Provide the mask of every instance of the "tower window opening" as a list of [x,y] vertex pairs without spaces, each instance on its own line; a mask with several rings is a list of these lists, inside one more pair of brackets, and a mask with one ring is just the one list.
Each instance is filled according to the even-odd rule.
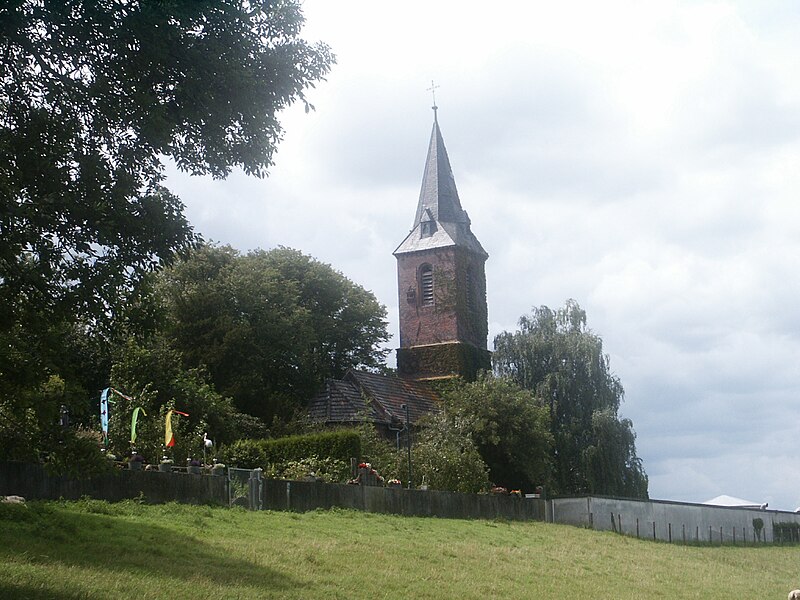
[[421,224],[421,229],[420,233],[421,237],[429,237],[433,235],[437,229],[435,221],[422,221]]
[[432,306],[434,303],[434,287],[433,270],[430,265],[424,265],[420,271],[420,283],[422,306]]

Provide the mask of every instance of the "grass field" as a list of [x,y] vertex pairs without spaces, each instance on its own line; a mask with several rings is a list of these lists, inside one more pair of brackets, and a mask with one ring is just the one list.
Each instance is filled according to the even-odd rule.
[[796,547],[708,547],[667,545],[559,525],[398,517],[346,511],[315,512],[300,514],[177,505],[148,506],[131,501],[115,504],[86,500],[75,502],[32,502],[27,505],[0,505],[0,598],[62,599],[93,598],[157,599],[273,598],[567,598],[616,599],[674,598],[784,600],[789,590],[800,586],[800,550]]

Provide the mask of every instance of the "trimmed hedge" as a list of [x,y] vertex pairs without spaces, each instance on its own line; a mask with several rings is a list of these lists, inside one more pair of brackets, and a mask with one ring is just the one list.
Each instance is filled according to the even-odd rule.
[[298,435],[275,439],[262,439],[238,440],[221,451],[223,462],[230,466],[249,469],[258,468],[265,468],[269,465],[279,465],[313,456],[341,460],[349,463],[350,458],[359,458],[362,452],[359,433],[352,430],[341,430],[337,431],[305,435]]

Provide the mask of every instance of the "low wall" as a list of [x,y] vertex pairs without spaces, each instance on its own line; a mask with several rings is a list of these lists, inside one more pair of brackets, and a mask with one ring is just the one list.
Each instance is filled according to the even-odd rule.
[[369,512],[414,516],[434,516],[443,518],[482,519],[534,520],[543,521],[545,517],[545,504],[543,500],[504,496],[436,491],[410,490],[402,488],[389,488],[299,481],[265,480],[263,484],[263,509],[305,511],[317,509],[347,508]]
[[[305,511],[338,507],[370,512],[414,516],[468,519],[503,519],[519,521],[545,521],[613,531],[642,538],[676,542],[747,543],[800,541],[800,514],[782,511],[733,508],[664,501],[643,501],[590,496],[544,500],[506,496],[417,490],[297,481],[247,479],[247,484],[253,495],[247,502],[248,507],[276,510]],[[51,475],[39,465],[0,462],[0,495],[21,495],[28,499],[78,499],[84,496],[111,501],[142,497],[149,503],[176,502],[229,505],[228,477],[172,472],[118,470],[86,480]],[[760,537],[756,535],[752,521],[761,518],[764,524]]]
[[[243,503],[249,507],[276,510],[306,511],[339,507],[371,512],[415,516],[434,516],[444,518],[530,520],[545,521],[545,504],[543,500],[504,496],[470,494],[298,481],[244,479],[243,483],[248,487],[261,485],[261,503],[253,501],[259,494]],[[47,500],[60,499],[78,499],[84,496],[111,501],[143,496],[147,503],[178,502],[229,505],[228,479],[222,476],[192,475],[180,472],[136,471],[120,470],[86,479],[52,475],[38,465],[0,462],[0,495],[20,495],[28,499]]]
[[[649,501],[626,500],[591,496],[576,498],[559,498],[548,500],[548,521],[587,527],[597,530],[610,530],[637,537],[684,543],[693,542],[733,543],[775,542],[794,541],[790,539],[774,539],[774,524],[794,523],[800,528],[800,514],[783,511],[736,508],[653,500]],[[763,520],[763,528],[759,538],[753,525],[755,518]]]
[[141,471],[119,470],[87,479],[76,479],[72,477],[50,475],[41,465],[6,462],[0,462],[0,495],[20,495],[27,499],[52,500],[61,498],[73,500],[86,496],[102,500],[115,501],[142,496],[147,503],[162,503],[172,501],[201,504],[228,505],[227,479],[221,476],[197,475],[182,473],[164,473],[156,471]]

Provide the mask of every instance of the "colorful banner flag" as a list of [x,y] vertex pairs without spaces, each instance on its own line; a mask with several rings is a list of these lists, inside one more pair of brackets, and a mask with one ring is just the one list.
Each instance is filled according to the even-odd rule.
[[147,416],[145,411],[140,407],[136,407],[133,412],[132,416],[131,427],[131,444],[134,444],[136,439],[136,428],[139,411],[145,416]]
[[172,409],[167,412],[166,418],[165,435],[165,447],[172,447],[175,445],[175,441],[174,436],[172,430],[171,421],[171,417],[173,413],[189,417],[188,413],[186,413]]
[[100,410],[101,428],[104,438],[107,438],[108,434],[108,395],[111,388],[107,388],[102,391],[101,395],[100,404]]

